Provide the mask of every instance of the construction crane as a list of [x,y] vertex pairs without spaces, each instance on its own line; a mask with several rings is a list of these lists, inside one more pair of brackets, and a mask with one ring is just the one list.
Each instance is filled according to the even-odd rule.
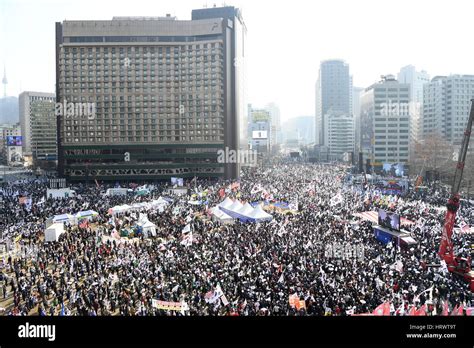
[[469,282],[470,291],[474,292],[474,272],[471,268],[471,257],[462,258],[454,255],[452,237],[454,227],[456,218],[456,214],[460,205],[460,195],[459,193],[469,144],[474,116],[474,99],[471,99],[471,106],[470,113],[460,150],[450,197],[447,204],[447,210],[443,229],[441,242],[438,254],[441,259],[445,261],[449,271],[462,277]]

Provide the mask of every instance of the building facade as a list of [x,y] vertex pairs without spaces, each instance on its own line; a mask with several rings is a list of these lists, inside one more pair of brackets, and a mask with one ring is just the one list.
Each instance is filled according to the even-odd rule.
[[22,148],[21,143],[21,128],[19,123],[17,124],[4,124],[0,125],[0,163],[7,164],[12,164],[12,162],[18,162],[23,156]]
[[423,106],[423,86],[430,81],[430,76],[425,70],[417,71],[414,65],[409,65],[402,68],[398,74],[398,81],[401,83],[409,84],[410,86],[411,113],[412,117],[410,121],[411,139],[412,148],[414,148],[414,144],[420,142],[422,138],[422,129],[421,118]]
[[35,92],[31,92],[27,91],[20,94],[19,99],[19,113],[23,145],[23,155],[32,157],[33,163],[38,164],[44,161],[49,161],[52,167],[57,159],[57,121],[55,111],[55,95],[51,93]]
[[271,150],[273,145],[272,120],[270,111],[266,109],[261,109],[253,108],[249,104],[249,117],[250,121],[249,128],[249,137],[251,140],[251,149],[255,150],[259,153],[269,153]]
[[349,65],[342,60],[327,60],[320,63],[319,76],[316,85],[316,101],[315,130],[317,144],[326,144],[325,136],[326,132],[324,128],[326,114],[330,113],[333,115],[337,114],[344,115],[352,115],[352,78],[349,73]]
[[361,148],[365,164],[369,160],[372,167],[376,171],[382,169],[384,163],[401,163],[406,167],[409,161],[410,141],[410,85],[400,83],[391,75],[387,75],[379,82],[365,89],[361,96]]
[[350,153],[354,151],[355,135],[355,123],[352,115],[344,115],[327,113],[325,119],[325,124],[324,128],[326,132],[325,137],[325,145],[328,150],[328,159],[332,161],[338,161],[342,160],[345,153]]
[[471,99],[474,98],[474,75],[451,75],[449,76],[435,76],[429,83],[425,85],[424,91],[422,121],[422,134],[424,139],[434,136],[440,136],[445,140],[454,145],[460,145],[462,140],[469,115],[471,103]]
[[101,21],[66,21],[56,24],[57,93],[58,102],[91,103],[95,106],[95,117],[58,118],[59,174],[73,180],[165,180],[171,177],[218,177],[230,179],[239,177],[240,167],[238,163],[217,163],[217,150],[236,150],[247,147],[244,107],[244,52],[246,29],[240,11],[233,7],[192,10],[192,20],[178,20],[174,17],[122,17]]
[[360,102],[361,94],[364,90],[364,88],[358,87],[353,87],[353,99],[352,106],[354,121],[354,149],[356,156],[360,151],[361,147],[360,142],[361,144],[360,123],[361,119],[360,118]]

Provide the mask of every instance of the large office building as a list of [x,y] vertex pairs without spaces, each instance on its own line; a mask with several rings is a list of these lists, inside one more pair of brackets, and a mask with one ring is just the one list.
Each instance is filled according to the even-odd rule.
[[424,91],[422,121],[422,133],[424,139],[434,136],[440,136],[445,140],[454,145],[459,145],[462,141],[470,110],[471,100],[474,96],[474,75],[452,75],[448,76],[436,76],[429,83],[425,85]]
[[376,171],[382,169],[384,163],[400,163],[406,166],[409,159],[410,135],[410,85],[399,83],[393,75],[386,75],[381,81],[370,86],[361,95],[361,148],[364,158],[364,164],[369,160],[372,169]]
[[327,113],[325,119],[325,124],[324,128],[326,133],[325,136],[325,145],[328,150],[328,160],[335,161],[343,160],[344,154],[353,152],[355,144],[355,120],[351,115],[335,114]]
[[316,143],[323,145],[327,142],[325,138],[325,118],[328,113],[352,116],[352,78],[349,72],[349,65],[342,60],[327,60],[320,63],[319,76],[316,85],[316,104],[315,125]]
[[66,21],[56,24],[57,102],[92,103],[95,111],[94,117],[58,117],[59,174],[71,180],[162,180],[172,177],[207,177],[238,178],[240,169],[238,163],[218,163],[217,154],[219,149],[239,150],[248,146],[244,104],[244,52],[246,28],[239,10],[233,7],[215,7],[192,11],[192,20],[178,20],[174,17],[121,17],[110,20],[84,21]]
[[19,115],[21,128],[23,153],[28,158],[30,155],[35,165],[54,167],[56,163],[57,157],[57,120],[55,110],[55,95],[52,93],[36,92],[27,91],[20,94],[19,99]]
[[422,118],[421,120],[423,104],[423,89],[425,84],[429,83],[430,77],[428,73],[425,70],[417,71],[414,65],[409,65],[401,68],[398,74],[398,82],[410,85],[410,98],[411,102],[410,106],[412,110],[410,122],[411,138],[412,145],[422,140]]

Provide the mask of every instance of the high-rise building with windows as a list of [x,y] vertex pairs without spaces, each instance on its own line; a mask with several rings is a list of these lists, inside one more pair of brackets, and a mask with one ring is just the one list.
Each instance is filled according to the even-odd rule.
[[361,95],[361,148],[364,158],[364,163],[369,160],[374,170],[381,170],[384,163],[402,163],[406,165],[409,159],[410,137],[410,85],[401,83],[395,79],[394,75],[386,75],[381,81],[370,86]]
[[209,177],[238,178],[240,169],[238,163],[217,163],[217,153],[219,149],[237,150],[247,145],[244,109],[244,51],[246,28],[239,10],[233,7],[192,10],[192,20],[178,20],[174,17],[116,17],[111,20],[89,21],[66,21],[56,24],[57,102],[90,103],[95,106],[95,117],[58,117],[59,174],[73,180],[158,180],[173,177]]
[[422,134],[424,139],[434,136],[441,136],[447,141],[454,145],[459,145],[462,141],[470,110],[471,100],[474,96],[474,75],[452,75],[448,76],[436,76],[429,83],[425,85],[424,91],[422,121]]
[[345,153],[350,153],[354,151],[355,135],[355,118],[349,115],[335,114],[327,113],[325,119],[325,127],[324,125],[325,132],[326,146],[328,150],[328,159],[334,161],[342,160]]
[[325,118],[328,113],[334,115],[339,114],[341,115],[352,116],[352,78],[349,72],[349,65],[342,60],[327,60],[320,63],[319,76],[316,85],[316,114],[315,125],[316,143],[323,145],[327,143],[325,136]]
[[54,93],[34,92],[27,91],[20,94],[19,99],[19,115],[21,128],[23,153],[26,156],[31,156],[34,164],[43,166],[45,160],[51,166],[55,165],[57,158],[57,119],[55,113],[55,97]]
[[414,65],[409,65],[402,68],[398,74],[398,81],[401,83],[405,83],[410,85],[410,95],[412,114],[411,112],[412,117],[410,121],[411,137],[412,145],[420,141],[422,137],[421,117],[423,105],[423,86],[430,81],[430,76],[425,70],[417,71]]

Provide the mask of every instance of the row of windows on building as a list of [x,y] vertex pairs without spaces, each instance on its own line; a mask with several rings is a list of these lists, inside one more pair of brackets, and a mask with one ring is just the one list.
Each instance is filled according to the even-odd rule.
[[109,47],[63,47],[64,53],[69,54],[76,54],[80,53],[82,57],[86,55],[86,51],[88,55],[99,52],[104,53],[112,53],[112,54],[117,52],[122,53],[128,52],[129,53],[133,52],[148,53],[171,53],[172,51],[175,53],[183,51],[197,51],[206,49],[219,48],[223,47],[223,42],[213,42],[211,43],[207,43],[183,45],[166,45],[141,46],[137,46],[119,47],[115,46]]
[[155,143],[159,141],[160,142],[180,142],[184,141],[195,142],[193,141],[199,142],[206,141],[219,142],[224,141],[224,136],[162,136],[158,137],[154,136],[143,137],[139,136],[128,136],[118,137],[117,138],[118,134],[113,134],[112,137],[107,136],[102,138],[103,137],[93,137],[85,138],[81,136],[71,137],[73,135],[69,135],[65,138],[63,137],[65,143],[81,143],[85,142],[94,143],[108,143],[141,142],[151,142]]

